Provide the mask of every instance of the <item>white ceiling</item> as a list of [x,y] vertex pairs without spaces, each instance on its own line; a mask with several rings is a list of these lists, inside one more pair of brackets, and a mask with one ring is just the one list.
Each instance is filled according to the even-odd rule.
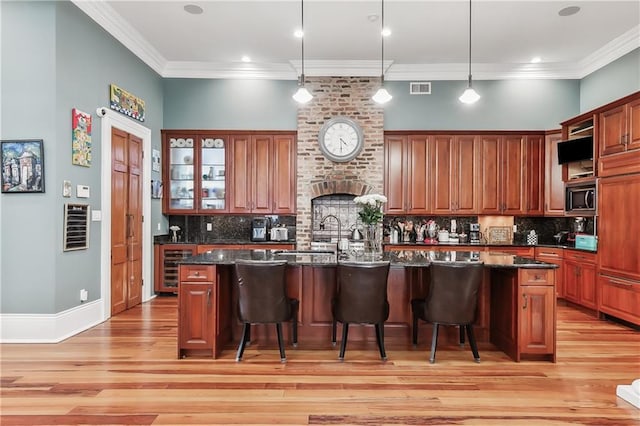
[[[240,0],[132,1],[126,0],[104,1],[71,0],[79,7],[163,77],[202,78],[254,78],[295,79],[300,72],[301,41],[292,36],[301,23],[300,0]],[[474,79],[531,78],[581,78],[640,46],[640,0],[571,1],[557,0],[530,1],[518,0],[474,0],[472,4],[472,71]],[[465,0],[385,0],[385,25],[393,31],[384,44],[385,80],[465,80],[468,73],[469,2]],[[305,0],[304,5],[305,76],[376,76],[381,74],[381,21],[370,21],[369,15],[380,15],[381,0]],[[579,6],[581,11],[571,16],[559,16],[558,12],[566,6]],[[188,4],[196,4],[204,10],[200,15],[189,14],[182,9]],[[250,56],[252,63],[241,63],[242,54]],[[539,55],[543,62],[531,64],[530,59]]]

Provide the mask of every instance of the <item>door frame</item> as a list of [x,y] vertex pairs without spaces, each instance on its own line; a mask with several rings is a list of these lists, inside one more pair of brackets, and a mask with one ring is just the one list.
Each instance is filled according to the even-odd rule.
[[151,201],[151,130],[144,126],[124,116],[105,107],[99,107],[96,114],[102,118],[101,125],[101,205],[102,209],[101,236],[101,281],[102,319],[107,321],[111,316],[111,263],[110,259],[111,247],[111,235],[110,231],[111,223],[111,152],[112,148],[111,139],[111,132],[114,127],[143,139],[143,169],[142,212],[144,220],[142,227],[142,244],[143,248],[142,277],[143,281],[142,302],[146,302],[154,297],[152,281],[152,268]]

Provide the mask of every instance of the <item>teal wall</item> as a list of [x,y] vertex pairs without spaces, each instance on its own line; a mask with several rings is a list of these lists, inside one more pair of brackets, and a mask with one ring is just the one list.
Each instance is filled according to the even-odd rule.
[[638,48],[600,69],[590,74],[581,80],[580,91],[580,111],[585,112],[593,109],[640,90],[640,48]]
[[[109,105],[109,83],[115,83],[146,101],[146,121],[142,124],[152,130],[152,144],[160,150],[160,130],[162,126],[162,79],[147,66],[70,2],[23,2],[1,1],[2,67],[1,139],[42,138],[45,146],[45,194],[2,194],[2,239],[1,295],[0,313],[57,313],[79,305],[79,291],[83,288],[89,290],[89,301],[100,299],[100,222],[91,222],[89,249],[63,253],[63,204],[68,203],[89,203],[92,210],[101,210],[101,120],[95,113],[96,107]],[[92,164],[90,168],[71,165],[71,111],[74,107],[93,115],[92,144]],[[90,199],[77,199],[74,192],[77,184],[89,185],[92,191]],[[71,198],[62,198],[62,180],[70,180],[74,189]],[[154,223],[162,219],[159,201],[154,201]]]
[[560,128],[559,123],[577,114],[579,106],[579,80],[504,80],[496,81],[473,81],[473,86],[482,97],[478,102],[472,105],[462,104],[458,99],[466,87],[467,81],[432,81],[431,95],[409,95],[409,82],[387,81],[385,85],[394,97],[385,107],[384,124],[385,130],[546,130]]

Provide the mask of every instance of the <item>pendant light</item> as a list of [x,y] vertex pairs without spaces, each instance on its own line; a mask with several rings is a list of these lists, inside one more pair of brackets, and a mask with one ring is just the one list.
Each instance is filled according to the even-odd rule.
[[469,60],[468,67],[469,65],[468,82],[468,87],[459,98],[460,101],[467,104],[472,104],[478,101],[481,97],[472,87],[471,61],[471,13],[471,0],[469,0]]
[[381,80],[380,87],[377,92],[373,95],[372,100],[379,104],[384,104],[391,100],[392,96],[384,87],[384,37],[383,33],[384,29],[384,0],[381,0]]
[[301,74],[299,80],[299,89],[291,96],[295,101],[301,104],[305,104],[310,101],[313,97],[310,92],[306,89],[305,85],[304,76],[304,0],[301,0],[301,30],[302,34],[301,41]]

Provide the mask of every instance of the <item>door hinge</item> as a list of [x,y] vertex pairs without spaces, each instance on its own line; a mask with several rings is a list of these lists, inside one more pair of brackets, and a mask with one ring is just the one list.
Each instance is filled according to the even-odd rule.
[[144,223],[144,217],[145,216],[141,215],[141,222]]

